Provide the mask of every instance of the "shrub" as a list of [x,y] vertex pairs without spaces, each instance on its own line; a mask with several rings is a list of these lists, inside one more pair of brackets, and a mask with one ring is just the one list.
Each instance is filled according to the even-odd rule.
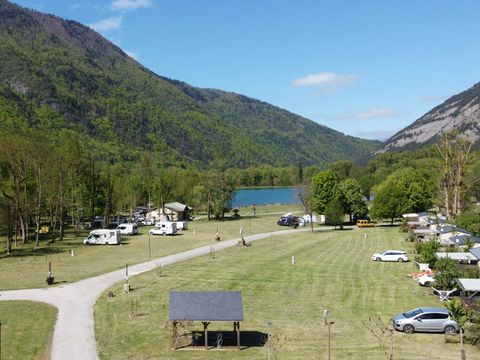
[[460,271],[455,263],[452,259],[448,258],[443,258],[436,261],[435,266],[436,271],[435,274],[435,287],[436,287],[442,290],[451,290],[457,286],[456,279],[461,275]]
[[437,240],[433,239],[426,242],[421,243],[417,243],[415,246],[415,250],[418,254],[418,261],[421,263],[427,263],[431,266],[435,266],[436,258],[435,254],[439,249],[439,244]]

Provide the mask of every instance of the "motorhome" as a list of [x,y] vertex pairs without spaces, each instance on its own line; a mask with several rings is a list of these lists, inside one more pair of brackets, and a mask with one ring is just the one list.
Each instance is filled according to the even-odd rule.
[[175,222],[177,226],[177,230],[187,230],[188,228],[188,222],[186,221],[177,221]]
[[98,229],[90,232],[90,234],[84,240],[84,244],[89,245],[101,244],[102,245],[115,245],[121,243],[121,234],[120,230]]
[[120,230],[121,234],[124,235],[138,235],[138,228],[137,224],[133,223],[121,223],[117,228],[117,230]]
[[168,222],[164,221],[166,222],[160,222],[155,224],[155,228],[151,229],[148,234],[155,235],[173,235],[177,233],[177,226],[176,222]]

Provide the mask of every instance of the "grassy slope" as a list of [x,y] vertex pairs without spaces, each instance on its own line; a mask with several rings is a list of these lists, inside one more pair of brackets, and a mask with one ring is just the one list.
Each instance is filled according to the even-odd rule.
[[45,360],[49,358],[50,347],[54,324],[57,314],[56,308],[45,304],[26,301],[6,301],[0,303],[0,320],[2,324],[2,330],[1,359],[6,360],[17,360],[28,359]]
[[[148,230],[152,227],[140,227],[140,236],[124,237],[125,244],[121,246],[85,246],[82,242],[85,235],[77,236],[70,234],[66,240],[52,244],[43,243],[40,248],[35,249],[33,244],[21,245],[15,251],[16,256],[0,258],[0,290],[11,289],[44,287],[48,269],[48,262],[52,262],[52,270],[56,282],[72,282],[121,268],[127,264],[133,264],[148,260]],[[252,219],[246,217],[249,208],[242,209],[240,213],[244,218],[234,221],[194,221],[189,223],[189,229],[176,236],[151,236],[151,250],[152,258],[164,256],[208,244],[214,241],[217,228],[222,239],[230,239],[239,237],[239,228],[243,227],[245,236],[256,233],[267,232],[273,230],[283,230],[275,224],[280,214],[300,208],[293,206],[257,207],[257,214],[262,215]],[[0,239],[0,254],[5,254],[5,239]],[[70,256],[70,250],[74,250],[74,257]]]
[[[388,248],[400,248],[412,250],[412,244],[404,242],[405,235],[398,232],[397,228],[374,228],[376,229],[306,233],[256,242],[250,248],[234,248],[216,254],[215,258],[205,257],[138,276],[131,280],[134,291],[127,295],[121,293],[121,283],[111,289],[117,295],[113,298],[101,297],[95,308],[97,341],[102,359],[169,359],[171,346],[171,326],[168,322],[168,291],[173,290],[241,290],[243,295],[245,319],[241,326],[243,330],[267,332],[266,320],[273,320],[272,332],[283,339],[278,349],[279,359],[315,359],[326,358],[325,328],[323,324],[323,309],[330,309],[330,320],[336,322],[332,327],[332,357],[338,359],[385,359],[375,339],[362,325],[362,320],[379,316],[386,322],[394,314],[418,306],[443,306],[427,289],[420,288],[406,275],[414,269],[412,263],[378,263],[370,261],[371,253]],[[459,354],[458,344],[446,344],[442,334],[419,334],[409,335],[395,332],[395,359],[453,359]],[[266,359],[267,350],[263,347],[252,347],[239,352],[176,351],[174,359]],[[231,323],[216,323],[211,325],[210,330],[231,330]],[[136,300],[140,316],[129,317],[132,300]],[[471,347],[467,347],[468,359],[480,359],[480,353]],[[195,323],[187,329],[202,330],[202,324]],[[290,262],[293,254],[298,262],[293,267]],[[368,232],[368,240],[363,239],[364,232]]]

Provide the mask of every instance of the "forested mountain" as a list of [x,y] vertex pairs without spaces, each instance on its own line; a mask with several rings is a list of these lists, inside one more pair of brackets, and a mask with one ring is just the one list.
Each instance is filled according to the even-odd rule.
[[69,132],[83,139],[100,154],[108,154],[118,159],[134,159],[146,150],[167,165],[206,167],[213,164],[242,167],[260,164],[282,166],[290,164],[323,165],[330,161],[365,158],[378,146],[378,142],[364,140],[348,136],[266,103],[240,95],[216,90],[201,89],[156,75],[128,56],[119,48],[94,31],[80,23],[22,8],[5,0],[0,0],[0,129],[2,134],[15,133],[31,133],[31,128],[53,141],[62,133]]
[[424,115],[409,126],[396,134],[387,141],[383,147],[383,151],[420,148],[426,145],[430,145],[436,141],[442,133],[455,129],[477,143],[478,148],[480,137],[480,83],[477,84],[465,91],[450,98]]

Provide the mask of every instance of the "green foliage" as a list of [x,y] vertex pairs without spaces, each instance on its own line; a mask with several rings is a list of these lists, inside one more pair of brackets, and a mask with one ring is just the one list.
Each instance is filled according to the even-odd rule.
[[394,219],[404,213],[424,211],[431,207],[435,189],[435,184],[432,178],[425,171],[417,170],[410,168],[404,168],[393,173],[383,182],[377,187],[376,196],[373,202],[372,213],[372,217],[379,219],[384,218],[388,218],[393,222]]
[[[216,90],[198,89],[181,82],[160,77],[143,67],[94,31],[79,24],[17,7],[13,4],[2,2],[0,16],[0,131],[25,134],[30,127],[47,135],[47,139],[55,141],[60,129],[69,129],[95,147],[98,154],[118,157],[122,161],[139,159],[141,152],[152,152],[154,158],[164,166],[215,168],[222,161],[226,167],[246,167],[267,164],[278,167],[305,165],[325,165],[331,161],[364,157],[378,146],[377,142],[350,137],[266,103],[239,95]],[[295,175],[295,182],[301,182],[298,170]]]
[[339,225],[342,229],[343,227],[344,211],[341,201],[337,199],[333,199],[333,200],[329,202],[326,206],[325,210],[325,214],[326,222],[335,226],[335,227]]
[[440,245],[436,238],[425,242],[416,243],[415,250],[418,255],[418,262],[423,263],[427,263],[431,266],[435,266],[436,260],[435,253],[439,251]]
[[367,204],[363,197],[363,192],[361,187],[359,183],[354,179],[349,179],[347,178],[339,184],[340,199],[345,213],[352,214],[356,215],[359,219],[365,217],[368,213],[368,209]]
[[446,290],[450,290],[457,287],[456,279],[461,275],[460,271],[455,263],[452,259],[448,258],[443,258],[436,261],[435,266],[435,286],[439,289]]
[[317,173],[312,179],[313,207],[313,208],[317,213],[321,214],[325,213],[327,205],[334,200],[338,199],[340,194],[338,178],[335,175],[331,170],[328,170]]
[[461,301],[458,299],[452,299],[452,300],[448,302],[447,301],[445,305],[449,312],[452,319],[456,321],[459,325],[459,326],[463,327],[470,316],[469,315],[469,311],[465,308],[462,305]]
[[465,229],[471,232],[477,237],[480,233],[480,214],[477,209],[472,209],[472,210],[465,212],[461,214],[455,218],[455,223],[456,225]]

